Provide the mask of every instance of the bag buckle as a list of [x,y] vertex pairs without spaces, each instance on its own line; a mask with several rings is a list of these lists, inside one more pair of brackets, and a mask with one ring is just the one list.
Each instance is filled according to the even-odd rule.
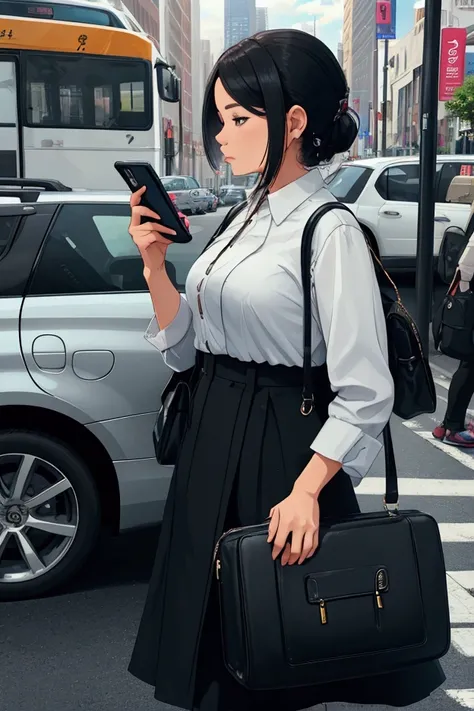
[[313,394],[310,398],[304,397],[303,396],[302,403],[300,409],[300,411],[303,416],[307,416],[311,414],[314,408],[314,398]]
[[393,503],[387,503],[384,497],[383,504],[385,510],[389,515],[390,516],[394,516],[398,515],[399,511],[399,502]]

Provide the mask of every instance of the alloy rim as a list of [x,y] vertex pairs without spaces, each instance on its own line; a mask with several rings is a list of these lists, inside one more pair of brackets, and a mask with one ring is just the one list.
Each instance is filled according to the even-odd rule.
[[55,567],[71,548],[77,533],[79,521],[79,508],[76,493],[67,476],[51,463],[40,457],[23,453],[0,454],[0,584],[19,583],[40,577]]

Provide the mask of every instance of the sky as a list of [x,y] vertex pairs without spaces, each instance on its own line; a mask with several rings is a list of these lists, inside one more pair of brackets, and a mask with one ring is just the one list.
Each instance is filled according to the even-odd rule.
[[[344,0],[257,0],[257,6],[266,6],[268,9],[270,29],[286,27],[295,27],[301,29],[301,23],[311,23],[311,28],[316,17],[316,34],[322,40],[336,53],[338,44],[342,39],[342,28]],[[224,27],[224,0],[201,0],[201,38],[210,38],[215,60],[223,47]],[[401,37],[411,29],[414,19],[413,0],[398,0],[397,7],[397,36]]]

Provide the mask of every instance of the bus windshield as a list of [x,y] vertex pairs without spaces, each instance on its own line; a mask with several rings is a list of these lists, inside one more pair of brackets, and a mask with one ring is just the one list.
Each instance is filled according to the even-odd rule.
[[103,58],[83,56],[63,56],[51,53],[28,53],[24,58],[24,74],[26,102],[25,124],[32,127],[81,128],[136,130],[147,130],[152,123],[151,78],[148,63],[140,60]]
[[0,0],[0,15],[49,20],[63,21],[112,27],[124,28],[125,26],[118,18],[108,11],[101,8],[85,7],[78,5],[71,5],[55,3],[42,3],[19,0],[12,1],[8,0]]

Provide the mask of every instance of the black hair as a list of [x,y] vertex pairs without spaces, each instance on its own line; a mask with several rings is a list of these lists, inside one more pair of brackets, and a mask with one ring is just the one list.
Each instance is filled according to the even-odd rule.
[[215,82],[220,79],[227,93],[240,105],[255,115],[267,116],[269,137],[264,170],[257,185],[257,190],[263,198],[276,177],[283,160],[286,128],[286,113],[295,105],[300,105],[306,111],[308,123],[302,136],[300,162],[308,168],[328,162],[337,154],[349,150],[357,136],[359,128],[358,116],[347,105],[349,90],[343,71],[331,50],[320,40],[305,32],[290,29],[264,31],[241,41],[223,53],[214,67],[208,80],[204,96],[202,126],[204,148],[210,164],[217,170],[223,157],[215,137],[222,129],[214,97]]

